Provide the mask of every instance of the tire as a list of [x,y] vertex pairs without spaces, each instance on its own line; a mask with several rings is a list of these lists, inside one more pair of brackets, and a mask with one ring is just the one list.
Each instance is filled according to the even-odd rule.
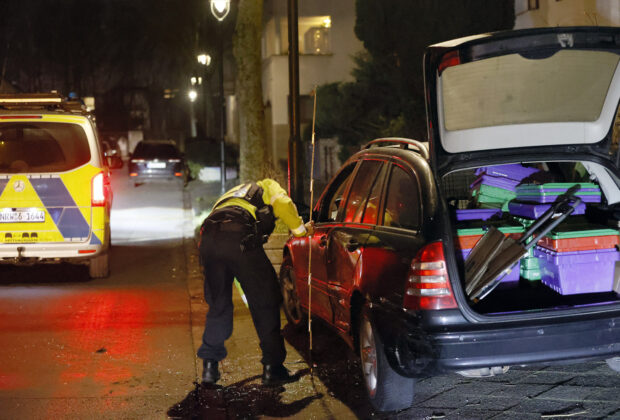
[[301,307],[299,296],[297,291],[295,275],[290,257],[286,257],[283,262],[280,269],[280,285],[283,298],[282,307],[288,322],[291,326],[300,331],[307,323],[307,314],[305,314]]
[[91,259],[89,263],[89,277],[93,279],[98,278],[107,278],[109,275],[109,252],[107,251]]
[[359,334],[361,367],[364,383],[370,403],[374,409],[381,412],[402,410],[408,408],[412,405],[414,394],[415,379],[402,376],[393,370],[389,364],[384,351],[384,346],[365,309],[360,319]]
[[620,374],[620,356],[617,356],[607,359],[606,358],[606,362],[610,368],[616,372],[619,372]]

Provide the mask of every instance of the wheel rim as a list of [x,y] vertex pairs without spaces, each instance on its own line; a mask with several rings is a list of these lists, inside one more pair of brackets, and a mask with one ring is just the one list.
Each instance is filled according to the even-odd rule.
[[360,352],[362,368],[364,379],[368,392],[371,397],[374,397],[377,387],[377,351],[371,324],[368,320],[364,318],[360,337]]
[[283,307],[290,320],[295,324],[299,324],[303,316],[301,310],[299,299],[294,280],[291,275],[290,268],[286,266],[282,281]]

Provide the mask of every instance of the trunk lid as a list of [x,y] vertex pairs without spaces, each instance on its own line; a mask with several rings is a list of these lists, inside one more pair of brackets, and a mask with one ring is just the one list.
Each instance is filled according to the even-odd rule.
[[454,164],[502,156],[515,156],[566,153],[594,156],[606,166],[618,169],[618,127],[618,105],[620,98],[620,28],[575,27],[571,28],[541,28],[480,35],[445,42],[428,47],[424,62],[425,84],[431,158],[434,169],[444,173]]

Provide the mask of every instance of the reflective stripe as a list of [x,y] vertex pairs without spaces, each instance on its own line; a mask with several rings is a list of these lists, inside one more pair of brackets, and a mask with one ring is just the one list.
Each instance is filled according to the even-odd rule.
[[272,197],[270,201],[270,205],[273,205],[275,201],[282,197],[286,197],[287,195],[284,193],[280,193]]
[[302,223],[300,226],[294,229],[292,229],[293,234],[297,236],[301,236],[305,235],[307,231],[306,230],[305,225]]

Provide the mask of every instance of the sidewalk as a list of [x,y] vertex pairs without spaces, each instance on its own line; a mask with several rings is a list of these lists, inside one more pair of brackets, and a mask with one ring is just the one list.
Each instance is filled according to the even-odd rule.
[[[287,357],[284,365],[292,372],[299,372],[301,377],[298,382],[275,388],[262,386],[260,378],[262,372],[261,353],[250,313],[235,287],[233,294],[234,312],[234,328],[232,337],[225,343],[229,354],[219,366],[222,376],[216,388],[207,389],[198,385],[180,402],[167,413],[171,418],[194,419],[221,419],[285,417],[296,418],[337,419],[356,418],[352,411],[336,398],[323,398],[329,395],[329,391],[316,375],[312,376],[306,358],[286,339]],[[190,301],[192,334],[195,352],[201,343],[204,321],[208,306],[204,303],[202,287],[203,279],[199,266],[195,239],[188,238],[185,244]],[[199,226],[220,193],[219,182],[203,183],[193,180],[187,187],[189,194],[187,205],[191,206],[195,226]],[[199,382],[202,372],[202,360],[196,359],[196,381]],[[273,240],[283,242],[282,235],[273,235]],[[282,324],[286,336],[286,320],[282,314]],[[277,259],[278,252],[268,252]]]

